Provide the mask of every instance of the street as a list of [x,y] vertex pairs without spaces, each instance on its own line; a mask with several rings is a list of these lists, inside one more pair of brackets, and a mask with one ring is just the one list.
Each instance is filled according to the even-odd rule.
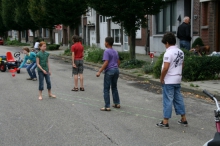
[[[99,109],[104,106],[103,93],[103,74],[97,79],[95,70],[87,66],[84,71],[84,76],[85,92],[80,91],[76,92],[70,91],[73,87],[72,69],[71,64],[55,57],[51,57],[50,62],[52,76],[51,74],[52,92],[58,97],[55,99],[48,98],[47,90],[43,91],[43,101],[38,100],[38,81],[27,81],[28,74],[24,68],[14,78],[9,71],[4,72],[0,72],[0,94],[0,132],[0,146],[117,146],[200,146],[213,137],[215,133],[215,125],[213,113],[215,105],[199,99],[189,97],[185,97],[185,101],[187,117],[189,124],[188,128],[177,124],[181,116],[176,116],[173,109],[173,118],[169,121],[170,129],[162,129],[156,127],[156,123],[160,122],[162,118],[162,94],[160,94],[144,90],[140,83],[136,81],[132,81],[121,75],[118,84],[118,88],[121,101],[121,108],[117,109],[111,108],[112,112],[104,112]],[[0,46],[0,55],[4,55],[6,51],[16,52],[16,48]],[[46,89],[46,83],[43,87]]]

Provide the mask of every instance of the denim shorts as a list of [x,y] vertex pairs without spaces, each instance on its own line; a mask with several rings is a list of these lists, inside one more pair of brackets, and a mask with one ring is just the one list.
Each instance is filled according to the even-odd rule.
[[84,67],[83,66],[83,60],[74,60],[74,62],[76,66],[76,68],[73,67],[72,72],[73,75],[83,74]]

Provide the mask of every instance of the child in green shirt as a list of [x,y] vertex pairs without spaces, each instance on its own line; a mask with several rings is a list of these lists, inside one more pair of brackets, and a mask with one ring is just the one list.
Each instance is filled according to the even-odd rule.
[[39,100],[42,100],[42,90],[44,90],[44,78],[45,78],[47,85],[47,86],[49,97],[56,98],[56,96],[51,93],[51,84],[50,77],[51,73],[50,70],[49,61],[48,56],[49,58],[49,53],[45,51],[46,49],[46,43],[44,42],[40,42],[39,47],[40,47],[40,51],[37,53],[36,58],[37,65],[38,69],[39,81]]

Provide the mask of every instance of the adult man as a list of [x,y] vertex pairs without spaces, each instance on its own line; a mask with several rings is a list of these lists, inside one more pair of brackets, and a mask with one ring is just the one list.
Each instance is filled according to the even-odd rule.
[[190,23],[190,18],[186,16],[187,17],[184,17],[183,23],[178,27],[177,34],[177,38],[181,39],[180,40],[180,47],[181,49],[184,48],[188,50],[190,50],[190,45],[191,37],[190,32],[191,34],[191,27],[189,23]]
[[176,42],[176,38],[174,34],[172,33],[166,33],[163,37],[162,42],[165,46],[166,47],[166,51],[164,55],[162,69],[160,80],[161,84],[162,84],[163,94],[163,114],[164,118],[162,122],[156,124],[156,126],[164,128],[169,128],[168,120],[171,118],[172,112],[172,105],[174,105],[175,111],[177,115],[181,115],[181,120],[177,122],[182,125],[187,126],[188,122],[187,124],[185,113],[185,108],[182,96],[180,92],[180,90],[181,86],[180,86],[182,75],[182,71],[184,59],[184,52],[175,46]]

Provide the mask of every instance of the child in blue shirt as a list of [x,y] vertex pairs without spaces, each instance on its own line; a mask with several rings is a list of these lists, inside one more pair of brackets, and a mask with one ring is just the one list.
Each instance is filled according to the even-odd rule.
[[28,59],[29,60],[31,61],[31,64],[26,67],[28,68],[26,68],[28,73],[30,77],[31,78],[27,78],[27,80],[31,80],[35,81],[37,80],[36,71],[35,73],[36,65],[36,54],[34,52],[30,52],[29,48],[25,47],[24,49],[23,47],[23,52],[25,55],[25,57],[22,63],[19,67],[18,69],[20,70],[26,63]]

